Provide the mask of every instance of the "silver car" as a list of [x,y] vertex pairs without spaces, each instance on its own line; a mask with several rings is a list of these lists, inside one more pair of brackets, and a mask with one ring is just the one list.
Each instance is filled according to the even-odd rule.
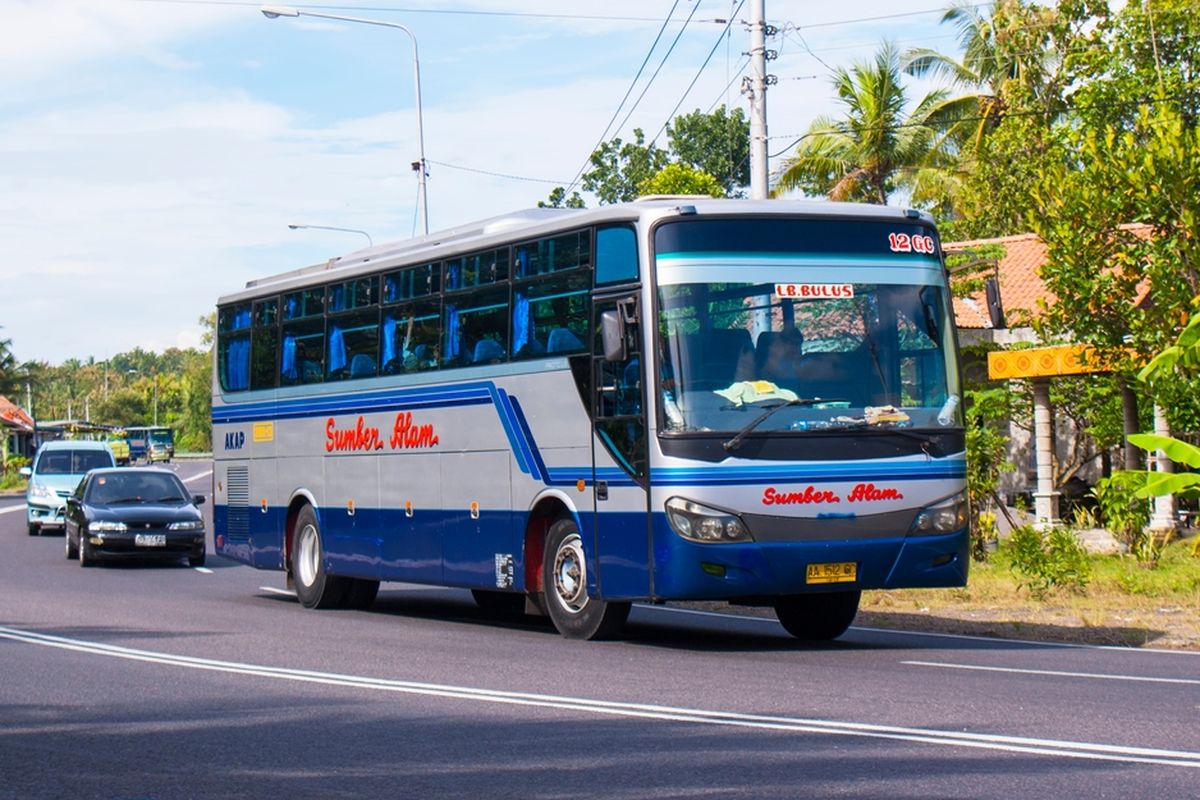
[[117,466],[113,454],[106,442],[58,440],[44,443],[36,453],[32,466],[23,468],[20,473],[29,479],[26,499],[28,532],[30,536],[39,535],[44,529],[63,529],[66,499],[75,489],[84,475],[91,469]]

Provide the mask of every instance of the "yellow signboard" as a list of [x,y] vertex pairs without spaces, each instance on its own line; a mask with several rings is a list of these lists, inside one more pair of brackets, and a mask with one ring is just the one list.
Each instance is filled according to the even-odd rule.
[[255,422],[253,425],[253,442],[272,442],[274,437],[273,422]]
[[1110,361],[1089,345],[1064,345],[1039,348],[992,352],[988,354],[988,370],[990,379],[1008,379],[1046,377],[1104,372],[1111,370]]

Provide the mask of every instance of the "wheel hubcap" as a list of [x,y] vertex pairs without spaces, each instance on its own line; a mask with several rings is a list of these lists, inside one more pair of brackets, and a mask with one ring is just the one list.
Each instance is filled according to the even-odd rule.
[[586,590],[587,578],[581,539],[578,534],[572,534],[562,542],[556,552],[553,572],[555,592],[563,607],[570,613],[580,613],[588,602]]
[[319,552],[318,537],[315,527],[310,524],[302,528],[298,535],[296,544],[297,550],[297,579],[306,587],[312,586],[317,576],[319,564]]

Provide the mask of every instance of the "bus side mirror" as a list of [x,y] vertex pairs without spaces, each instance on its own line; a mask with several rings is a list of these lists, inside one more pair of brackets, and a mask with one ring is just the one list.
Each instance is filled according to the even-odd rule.
[[604,359],[608,362],[624,362],[627,358],[625,327],[623,315],[616,310],[609,310],[601,312],[601,335],[604,353]]

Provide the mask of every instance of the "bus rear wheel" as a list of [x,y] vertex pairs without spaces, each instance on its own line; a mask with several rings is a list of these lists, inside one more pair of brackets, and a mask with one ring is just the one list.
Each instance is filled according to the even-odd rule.
[[777,598],[775,609],[779,621],[790,634],[799,639],[809,641],[828,641],[836,638],[846,631],[856,616],[861,595],[860,591],[854,591],[791,595]]
[[605,601],[589,596],[587,590],[588,582],[587,567],[580,534],[573,520],[565,518],[555,522],[548,531],[543,566],[543,577],[546,610],[558,632],[568,638],[587,640],[609,638],[618,634],[630,611],[630,603]]
[[328,574],[324,566],[324,557],[319,523],[316,513],[311,506],[305,506],[298,515],[291,553],[292,575],[297,596],[303,606],[316,609],[336,608],[342,606],[347,594],[348,587],[346,579]]

